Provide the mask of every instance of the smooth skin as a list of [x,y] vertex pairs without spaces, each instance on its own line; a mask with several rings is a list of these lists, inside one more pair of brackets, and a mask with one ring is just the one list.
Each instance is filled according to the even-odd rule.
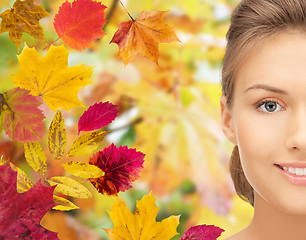
[[252,52],[239,68],[235,80],[233,104],[231,108],[226,105],[226,96],[222,96],[220,100],[221,106],[221,121],[223,132],[230,141],[238,146],[242,165],[245,174],[254,191],[255,197],[253,219],[247,228],[227,239],[228,240],[306,240],[306,186],[296,185],[290,182],[281,174],[279,169],[275,164],[298,162],[306,162],[306,34],[295,31],[286,31],[261,42]]

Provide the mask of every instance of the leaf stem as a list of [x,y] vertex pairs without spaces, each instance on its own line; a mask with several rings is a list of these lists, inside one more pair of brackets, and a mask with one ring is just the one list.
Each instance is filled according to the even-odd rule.
[[119,0],[120,3],[127,13],[133,22],[134,21],[135,21],[128,11],[127,10],[121,1],[122,0]]
[[49,45],[42,50],[46,50],[48,48],[60,39],[60,38],[59,36],[56,40]]

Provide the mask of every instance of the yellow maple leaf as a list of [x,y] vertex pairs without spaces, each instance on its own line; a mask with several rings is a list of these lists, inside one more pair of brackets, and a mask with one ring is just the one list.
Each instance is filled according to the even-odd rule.
[[114,203],[112,209],[108,212],[114,224],[114,228],[110,229],[104,229],[108,235],[111,240],[120,240],[118,239],[132,240],[136,239],[143,240],[153,239],[158,240],[165,240],[170,239],[177,234],[176,229],[179,223],[179,216],[171,216],[165,219],[161,222],[156,222],[156,217],[159,210],[155,203],[155,199],[151,193],[144,196],[141,200],[137,202],[136,207],[134,214],[130,212],[125,203],[117,198]]
[[49,15],[42,6],[36,5],[33,0],[27,0],[23,1],[17,0],[14,4],[12,8],[3,12],[0,16],[2,19],[1,25],[0,34],[4,32],[8,31],[10,39],[13,41],[19,52],[19,48],[23,32],[27,33],[37,39],[44,40],[43,31],[42,27],[39,24],[39,20]]
[[158,46],[159,43],[167,43],[175,41],[180,41],[176,35],[173,28],[164,22],[164,16],[168,11],[155,11],[147,12],[143,11],[135,20],[128,21],[120,23],[120,26],[113,37],[110,43],[114,42],[114,43],[118,44],[119,48],[118,58],[120,58],[124,61],[125,65],[131,61],[135,57],[137,53],[139,53],[157,64],[159,55]]
[[30,94],[37,96],[41,96],[45,103],[54,111],[61,108],[65,110],[69,110],[74,107],[83,106],[78,97],[78,91],[83,87],[91,83],[90,78],[94,68],[84,64],[68,67],[68,52],[63,45],[57,47],[52,45],[44,58],[41,57],[34,48],[25,47],[22,52],[18,57],[20,68],[20,73],[10,75],[13,80],[16,88],[18,87],[30,90]]

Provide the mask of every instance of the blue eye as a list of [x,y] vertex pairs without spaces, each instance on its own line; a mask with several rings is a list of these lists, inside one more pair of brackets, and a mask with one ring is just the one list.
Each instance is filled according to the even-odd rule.
[[262,111],[270,113],[275,112],[282,110],[283,110],[283,108],[279,103],[275,101],[272,101],[268,100],[270,101],[265,101],[260,103],[258,106]]

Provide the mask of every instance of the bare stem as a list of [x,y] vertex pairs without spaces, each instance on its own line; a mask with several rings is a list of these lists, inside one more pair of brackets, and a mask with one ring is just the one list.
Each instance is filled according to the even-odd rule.
[[121,1],[119,0],[120,3],[127,13],[132,20],[133,21],[135,21],[128,11],[127,10]]

